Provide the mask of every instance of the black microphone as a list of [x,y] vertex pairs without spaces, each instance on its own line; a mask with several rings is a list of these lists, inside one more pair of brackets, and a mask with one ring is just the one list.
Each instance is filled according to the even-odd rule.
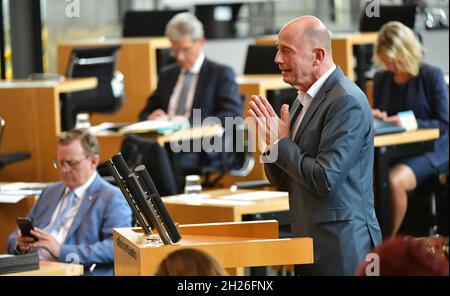
[[116,168],[122,180],[126,180],[126,178],[131,172],[123,157],[121,153],[118,153],[111,158],[111,159],[115,165]]
[[157,210],[153,205],[152,201],[149,197],[149,200],[146,199],[146,195],[142,187],[135,174],[131,173],[127,178],[129,188],[135,199],[139,207],[144,214],[148,218],[158,231],[160,237],[164,244],[171,244],[171,239],[167,232],[161,230],[164,230],[164,226],[158,216],[159,214]]
[[163,222],[167,227],[166,229],[173,243],[177,242],[182,238],[175,224],[171,218],[151,178],[149,174],[144,165],[139,165],[141,166],[136,167],[134,171],[139,176],[139,180],[143,188],[148,194],[148,195],[152,200],[157,209],[157,210],[163,221]]
[[151,221],[148,221],[142,212],[138,204],[137,206],[136,200],[133,195],[130,191],[128,184],[124,177],[129,175],[130,173],[126,174],[127,170],[129,173],[130,171],[123,158],[121,154],[119,153],[107,161],[107,165],[116,182],[122,193],[124,197],[128,203],[132,211],[134,216],[138,221],[145,234],[148,235],[152,234],[151,227],[152,229]]

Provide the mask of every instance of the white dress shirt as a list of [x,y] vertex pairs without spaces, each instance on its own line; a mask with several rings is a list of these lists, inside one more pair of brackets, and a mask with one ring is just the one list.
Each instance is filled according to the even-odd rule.
[[[193,66],[188,71],[193,74],[187,98],[185,111],[184,116],[189,119],[191,113],[195,92],[198,80],[199,73],[205,59],[205,55],[202,51]],[[182,90],[184,78],[185,69],[182,69],[178,77],[177,82],[170,98],[168,112],[169,117],[173,117],[176,116],[176,112],[179,99]]]
[[300,126],[301,122],[309,107],[314,98],[322,87],[328,78],[329,78],[336,68],[334,64],[310,87],[306,93],[299,90],[298,95],[296,99],[300,101],[300,103],[303,107],[298,116],[296,120],[293,124],[293,128],[290,130],[292,131],[290,137],[293,140]]
[[[75,201],[73,206],[68,213],[66,223],[59,228],[49,233],[50,235],[54,236],[59,243],[62,244],[66,238],[69,230],[80,207],[84,198],[89,187],[93,182],[97,175],[95,172],[85,183],[78,187],[74,189],[75,196]],[[57,206],[50,222],[44,229],[45,232],[55,222],[57,218],[62,212],[65,208],[67,204],[69,196],[73,192],[67,187],[66,187],[63,198],[62,198]],[[56,261],[45,249],[41,249],[39,252],[40,259],[49,261]]]

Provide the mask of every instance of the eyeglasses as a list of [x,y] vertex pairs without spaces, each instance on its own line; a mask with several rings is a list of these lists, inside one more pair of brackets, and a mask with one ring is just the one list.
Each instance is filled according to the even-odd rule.
[[63,168],[64,167],[68,168],[73,169],[78,166],[81,162],[89,158],[90,157],[86,157],[82,159],[77,161],[75,160],[69,160],[71,161],[63,160],[61,161],[57,160],[53,160],[52,164],[55,169]]
[[193,46],[185,48],[172,48],[170,52],[170,54],[172,57],[176,57],[177,55],[182,54],[185,56],[191,53],[193,49]]

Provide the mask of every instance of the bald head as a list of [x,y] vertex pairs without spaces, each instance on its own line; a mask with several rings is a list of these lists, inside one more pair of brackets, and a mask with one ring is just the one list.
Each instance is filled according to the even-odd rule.
[[324,24],[317,18],[313,16],[303,16],[293,20],[288,23],[280,30],[280,34],[285,33],[291,36],[293,41],[298,44],[302,44],[312,49],[317,48],[321,48],[325,50],[327,56],[331,57],[332,53],[331,48],[331,41],[330,34],[328,30]]
[[293,20],[284,26],[280,31],[278,35],[278,48],[275,62],[279,65],[284,81],[296,88],[305,92],[325,73],[334,65],[331,53],[331,46],[330,35],[324,24],[318,18],[311,16],[304,16]]

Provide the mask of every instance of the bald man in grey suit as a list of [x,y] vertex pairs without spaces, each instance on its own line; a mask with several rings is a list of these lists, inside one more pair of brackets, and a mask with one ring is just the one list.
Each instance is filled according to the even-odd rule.
[[278,37],[278,50],[274,61],[279,65],[284,81],[298,90],[298,96],[290,109],[288,105],[282,106],[279,118],[265,97],[253,96],[250,103],[249,115],[254,118],[259,127],[266,135],[264,140],[269,147],[263,157],[267,176],[276,187],[289,191],[290,215],[293,235],[297,237],[312,237],[314,246],[314,265],[296,265],[296,275],[354,275],[358,266],[375,245],[381,243],[381,234],[374,210],[372,183],[373,159],[373,138],[374,134],[371,110],[365,95],[357,86],[343,75],[342,71],[335,66],[331,54],[331,44],[329,32],[320,20],[311,16],[304,16],[291,21],[280,30]]

